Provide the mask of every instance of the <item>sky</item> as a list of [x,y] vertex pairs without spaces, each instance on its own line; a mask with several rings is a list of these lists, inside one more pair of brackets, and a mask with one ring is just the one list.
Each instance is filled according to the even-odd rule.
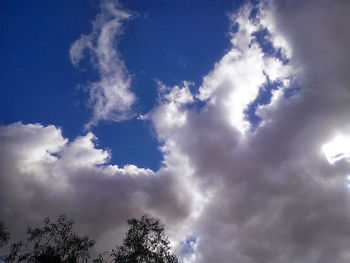
[[164,223],[174,251],[183,263],[342,263],[349,262],[350,222],[350,51],[349,16],[350,2],[345,0],[252,0],[244,1],[226,0],[186,1],[176,0],[24,1],[4,1],[0,5],[0,135],[0,220],[5,222],[14,239],[24,238],[26,225],[39,225],[43,217],[55,218],[63,213],[76,220],[76,229],[96,240],[93,254],[110,249],[124,238],[127,219],[147,213],[159,218]]

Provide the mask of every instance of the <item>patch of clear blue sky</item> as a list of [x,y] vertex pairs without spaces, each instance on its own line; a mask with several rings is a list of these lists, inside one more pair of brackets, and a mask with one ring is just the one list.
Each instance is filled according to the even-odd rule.
[[190,254],[192,254],[196,251],[194,251],[194,247],[197,242],[197,237],[195,235],[191,235],[193,236],[189,236],[184,242],[181,242],[182,247],[181,248],[180,254],[183,256]]
[[269,78],[265,84],[259,89],[259,93],[256,99],[250,104],[245,112],[247,117],[247,118],[251,124],[252,130],[254,131],[258,126],[262,120],[261,116],[256,115],[256,110],[259,105],[266,105],[270,103],[272,96],[272,91],[278,89],[279,89],[282,84],[280,81],[270,81]]
[[[83,128],[91,116],[91,110],[86,105],[89,93],[77,87],[98,79],[96,71],[85,62],[80,69],[73,68],[69,59],[69,47],[82,34],[91,33],[91,22],[99,11],[98,1],[77,0],[73,1],[47,0],[5,0],[0,3],[0,32],[2,40],[0,44],[0,124],[6,124],[14,122],[52,124],[62,127],[64,136],[73,139],[77,136],[85,133]],[[157,87],[154,80],[158,79],[170,86],[189,80],[195,83],[192,88],[195,92],[204,77],[213,67],[214,63],[220,59],[230,47],[228,32],[229,24],[227,14],[240,7],[243,1],[213,0],[195,0],[191,1],[179,0],[143,0],[133,1],[121,0],[121,6],[137,14],[135,18],[125,24],[123,34],[117,42],[117,47],[133,78],[132,89],[140,99],[134,109],[140,113],[146,113],[155,106],[157,95]],[[159,145],[148,123],[134,119],[123,123],[101,122],[92,130],[99,139],[99,147],[108,148],[112,151],[112,162],[119,165],[132,164],[157,170],[161,163],[161,154],[158,149]]]
[[[270,103],[272,96],[272,91],[280,88],[283,84],[280,80],[272,81],[267,77],[267,81],[260,87],[258,96],[256,98],[248,107],[245,112],[246,114],[246,118],[250,121],[252,128],[252,132],[256,129],[262,120],[263,119],[256,114],[256,110],[259,105],[266,105]],[[271,34],[267,28],[261,28],[252,34],[254,37],[253,42],[257,43],[261,49],[265,56],[275,57],[281,61],[285,65],[289,63],[289,59],[287,57],[282,51],[282,49],[274,46],[271,40]],[[292,79],[290,87],[284,90],[284,94],[286,98],[290,98],[297,94],[300,90],[295,81]],[[250,14],[250,19],[253,20],[257,19],[258,9],[253,8]]]
[[[279,89],[284,85],[280,80],[272,81],[268,79],[260,88],[258,95],[254,101],[249,105],[245,112],[247,118],[251,124],[252,131],[256,130],[262,120],[261,116],[256,115],[256,110],[259,105],[268,105],[271,101],[272,95],[272,91]],[[289,87],[284,89],[283,92],[285,98],[291,98],[295,96],[299,93],[301,89],[298,85],[296,79],[292,79]]]
[[282,51],[282,50],[279,46],[279,48],[274,47],[274,46],[270,38],[272,36],[271,35],[267,28],[262,28],[252,34],[255,37],[254,41],[258,43],[265,55],[269,56],[273,56],[280,60],[284,65],[288,64],[289,60],[286,56]]

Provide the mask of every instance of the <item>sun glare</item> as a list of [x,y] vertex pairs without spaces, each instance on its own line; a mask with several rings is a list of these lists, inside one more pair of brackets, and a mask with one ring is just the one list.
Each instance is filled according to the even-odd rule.
[[350,157],[350,136],[341,134],[341,135],[336,136],[333,140],[328,143],[324,144],[322,148],[322,151],[327,159],[329,163],[333,164],[338,161],[344,158]]

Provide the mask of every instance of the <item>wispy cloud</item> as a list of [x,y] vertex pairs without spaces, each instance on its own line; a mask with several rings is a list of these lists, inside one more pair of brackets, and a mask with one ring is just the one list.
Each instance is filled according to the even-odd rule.
[[126,11],[121,9],[117,1],[109,0],[103,0],[100,5],[100,11],[93,23],[93,29],[91,33],[87,35],[83,35],[76,41],[72,45],[70,49],[70,58],[74,66],[78,66],[79,62],[86,56],[90,57],[90,61],[99,74],[100,80],[87,85],[90,95],[90,104],[93,110],[93,115],[91,121],[85,126],[89,127],[96,124],[101,120],[122,121],[135,116],[132,106],[136,99],[135,95],[131,90],[131,78],[125,65],[116,47],[116,38],[122,31],[123,22],[131,18],[131,14]]

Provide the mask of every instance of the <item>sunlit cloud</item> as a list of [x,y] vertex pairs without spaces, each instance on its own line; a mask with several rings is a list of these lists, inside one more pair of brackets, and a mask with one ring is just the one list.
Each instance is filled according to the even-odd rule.
[[326,157],[328,161],[332,164],[342,159],[350,157],[350,135],[346,135],[348,136],[341,134],[339,135],[338,135],[329,142],[323,145],[322,150]]

